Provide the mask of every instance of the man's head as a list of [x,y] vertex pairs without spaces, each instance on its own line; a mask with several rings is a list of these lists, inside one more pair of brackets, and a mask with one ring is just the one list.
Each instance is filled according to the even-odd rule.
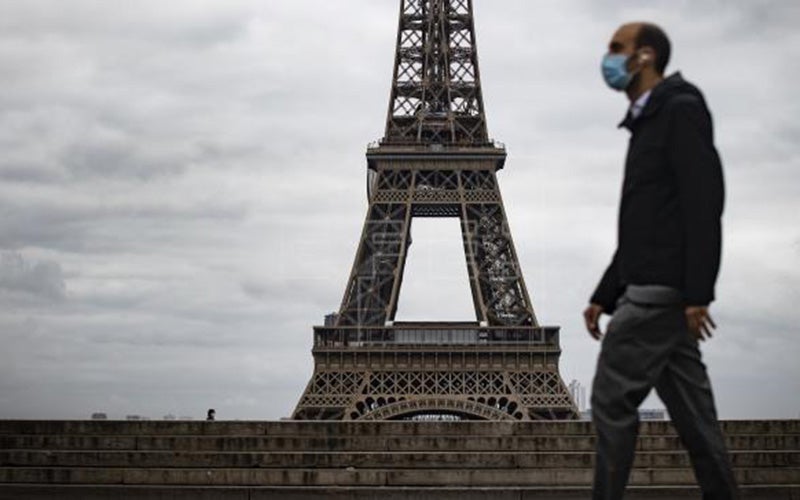
[[[609,85],[620,90],[633,89],[640,87],[642,83],[648,83],[661,80],[669,62],[671,53],[671,45],[669,39],[664,31],[656,25],[651,23],[637,22],[622,25],[613,35],[608,47],[608,53],[604,62],[604,74]],[[609,77],[613,72],[616,61],[618,72],[616,81]]]

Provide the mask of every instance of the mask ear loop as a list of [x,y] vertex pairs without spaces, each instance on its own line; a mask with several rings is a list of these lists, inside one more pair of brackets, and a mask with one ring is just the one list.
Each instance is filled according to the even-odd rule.
[[[626,61],[625,68],[629,75],[630,75],[630,79],[628,83],[629,87],[642,70],[643,68],[643,62],[650,60],[650,54],[642,53],[638,48],[637,51],[630,55]],[[628,64],[634,60],[636,61],[636,67],[632,70],[627,70]]]

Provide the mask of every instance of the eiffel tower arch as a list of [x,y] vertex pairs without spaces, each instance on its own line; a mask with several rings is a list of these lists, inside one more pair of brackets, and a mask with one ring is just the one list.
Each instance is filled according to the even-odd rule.
[[[531,420],[576,418],[576,407],[559,373],[559,327],[539,326],[522,274],[506,216],[497,178],[506,161],[505,148],[489,139],[482,95],[471,0],[402,0],[393,79],[384,139],[367,149],[369,206],[359,245],[339,312],[324,326],[314,327],[314,372],[291,418],[302,420],[468,419],[473,420]],[[413,219],[422,217],[459,218],[476,319],[472,322],[395,322]]]

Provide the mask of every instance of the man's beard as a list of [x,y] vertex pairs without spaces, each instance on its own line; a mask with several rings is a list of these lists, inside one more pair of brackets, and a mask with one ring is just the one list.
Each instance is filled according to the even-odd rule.
[[633,90],[635,91],[639,87],[641,80],[641,72],[637,72],[633,77],[630,82],[626,90]]

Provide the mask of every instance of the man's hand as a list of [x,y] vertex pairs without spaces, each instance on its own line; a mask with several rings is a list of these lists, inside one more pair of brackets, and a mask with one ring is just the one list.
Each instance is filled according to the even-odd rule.
[[710,315],[707,307],[688,306],[685,310],[686,317],[690,332],[700,341],[704,341],[712,337],[712,330],[716,328],[716,325]]
[[587,330],[594,339],[599,340],[601,339],[603,334],[600,329],[599,324],[599,319],[603,311],[602,305],[594,304],[590,304],[585,310],[583,314]]

